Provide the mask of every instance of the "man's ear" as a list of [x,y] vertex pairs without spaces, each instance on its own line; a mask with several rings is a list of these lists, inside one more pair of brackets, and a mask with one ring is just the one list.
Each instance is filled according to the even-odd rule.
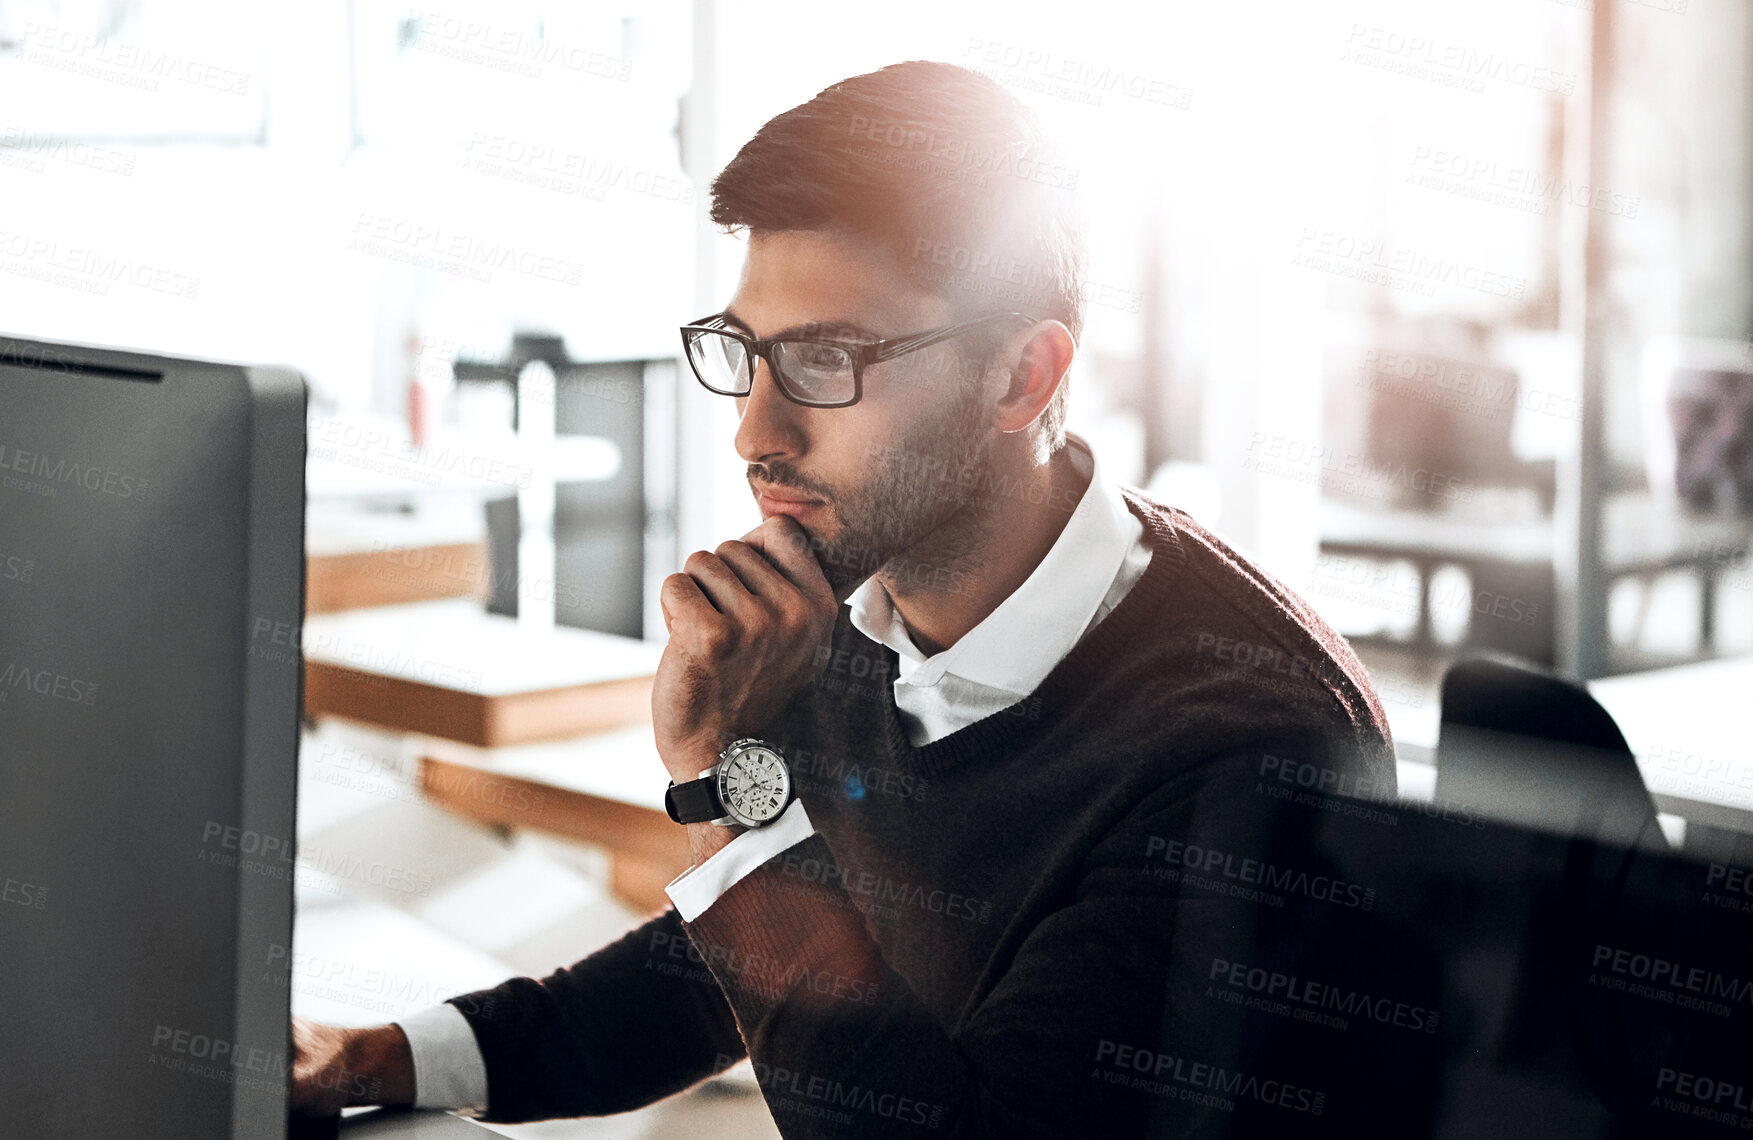
[[999,359],[1013,359],[1007,391],[997,404],[996,426],[1004,433],[1013,433],[1027,429],[1047,408],[1069,368],[1076,349],[1075,341],[1066,325],[1056,320],[1043,320],[1035,323],[1007,344]]

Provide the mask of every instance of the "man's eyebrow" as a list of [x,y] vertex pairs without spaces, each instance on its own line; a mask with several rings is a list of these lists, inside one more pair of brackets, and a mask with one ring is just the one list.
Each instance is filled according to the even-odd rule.
[[[792,326],[775,333],[773,339],[796,337],[827,336],[838,334],[848,334],[855,338],[873,341],[883,339],[880,334],[854,321],[841,319],[808,322]],[[753,337],[754,331],[750,325],[735,314],[733,310],[726,309],[721,315],[727,323],[734,324]]]

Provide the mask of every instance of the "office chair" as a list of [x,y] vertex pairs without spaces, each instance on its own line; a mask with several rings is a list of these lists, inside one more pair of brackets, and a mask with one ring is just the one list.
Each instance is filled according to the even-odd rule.
[[1441,724],[1437,749],[1437,800],[1471,807],[1487,818],[1620,847],[1668,847],[1656,821],[1656,811],[1630,749],[1615,722],[1584,688],[1514,659],[1494,654],[1458,660],[1446,673],[1441,688]]
[[[1523,953],[1536,960],[1587,963],[1593,946],[1625,944],[1617,904],[1634,877],[1660,864],[1652,856],[1669,849],[1634,757],[1616,723],[1585,689],[1513,658],[1493,655],[1464,658],[1450,667],[1441,687],[1441,724],[1437,752],[1437,801],[1467,806],[1488,819],[1570,837],[1554,895],[1544,900],[1521,935]],[[1562,984],[1518,984],[1510,1018],[1497,1029],[1496,1055],[1507,1068],[1550,1065],[1566,1053],[1575,1058],[1596,1094],[1623,1121],[1642,1113],[1640,1075],[1650,1071],[1652,1043],[1663,1040],[1662,1010],[1630,1011],[1614,995],[1589,985],[1586,967],[1565,973]]]

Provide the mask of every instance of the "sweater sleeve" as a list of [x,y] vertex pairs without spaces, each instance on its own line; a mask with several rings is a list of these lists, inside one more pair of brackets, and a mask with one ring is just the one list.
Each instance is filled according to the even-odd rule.
[[744,1047],[720,988],[696,951],[672,907],[596,953],[543,979],[513,978],[496,987],[449,999],[467,1020],[479,1044],[487,1071],[488,1108],[480,1119],[501,1123],[616,1113],[638,1108],[689,1086],[744,1056]]
[[[1272,801],[1232,781],[1191,780],[1148,794],[1110,828],[1065,883],[1046,887],[1058,905],[1002,945],[972,1005],[954,1028],[939,1023],[884,957],[844,887],[799,882],[784,873],[784,858],[772,860],[738,882],[686,929],[723,986],[774,1117],[785,1137],[1032,1137],[1224,1134],[1235,1118],[1203,1084],[1240,1054],[1240,1010],[1211,996],[1206,980],[1216,961],[1248,961],[1266,901],[1252,888],[1233,890],[1207,867],[1213,886],[1163,854],[1195,851],[1201,868],[1212,858],[1261,861],[1272,839]],[[1314,1093],[1266,1073],[1272,1093],[1320,1112]],[[799,859],[834,859],[826,839],[819,833],[792,850]]]

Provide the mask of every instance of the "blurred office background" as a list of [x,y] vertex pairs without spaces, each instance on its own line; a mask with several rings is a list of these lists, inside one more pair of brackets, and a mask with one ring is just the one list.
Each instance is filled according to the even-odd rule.
[[[293,6],[194,0],[0,0],[0,320],[8,333],[296,365],[311,381],[311,638],[317,651],[477,689],[546,683],[489,676],[498,661],[566,652],[568,632],[661,639],[653,589],[684,555],[758,522],[731,445],[735,411],[676,368],[676,325],[723,307],[743,249],[704,220],[706,182],[763,121],[844,77],[916,57],[976,66],[1036,108],[1060,137],[1092,227],[1087,329],[1073,372],[1070,426],[1095,444],[1112,474],[1185,509],[1262,562],[1354,640],[1376,680],[1406,759],[1429,759],[1441,669],[1466,649],[1505,649],[1583,680],[1753,651],[1753,13],[1739,0],[1485,0],[1479,3],[968,3],[808,4],[795,0],[408,4],[325,0]],[[307,1010],[366,1023],[507,969],[543,973],[610,939],[658,898],[667,852],[592,842],[596,815],[555,823],[573,752],[534,731],[506,738],[368,718],[359,707],[308,725],[303,837],[316,856],[306,912],[350,932],[300,975]],[[772,1134],[758,1100],[735,1083],[616,1126],[683,1135],[689,1112],[742,1113],[752,1135]],[[397,1000],[322,979],[372,955],[391,955],[412,980]],[[662,775],[649,770],[635,789],[608,782],[571,790],[645,808]],[[509,1130],[528,1135],[606,1135],[574,1123]],[[524,783],[457,785],[470,772],[520,773]],[[442,742],[478,751],[433,767]]]

